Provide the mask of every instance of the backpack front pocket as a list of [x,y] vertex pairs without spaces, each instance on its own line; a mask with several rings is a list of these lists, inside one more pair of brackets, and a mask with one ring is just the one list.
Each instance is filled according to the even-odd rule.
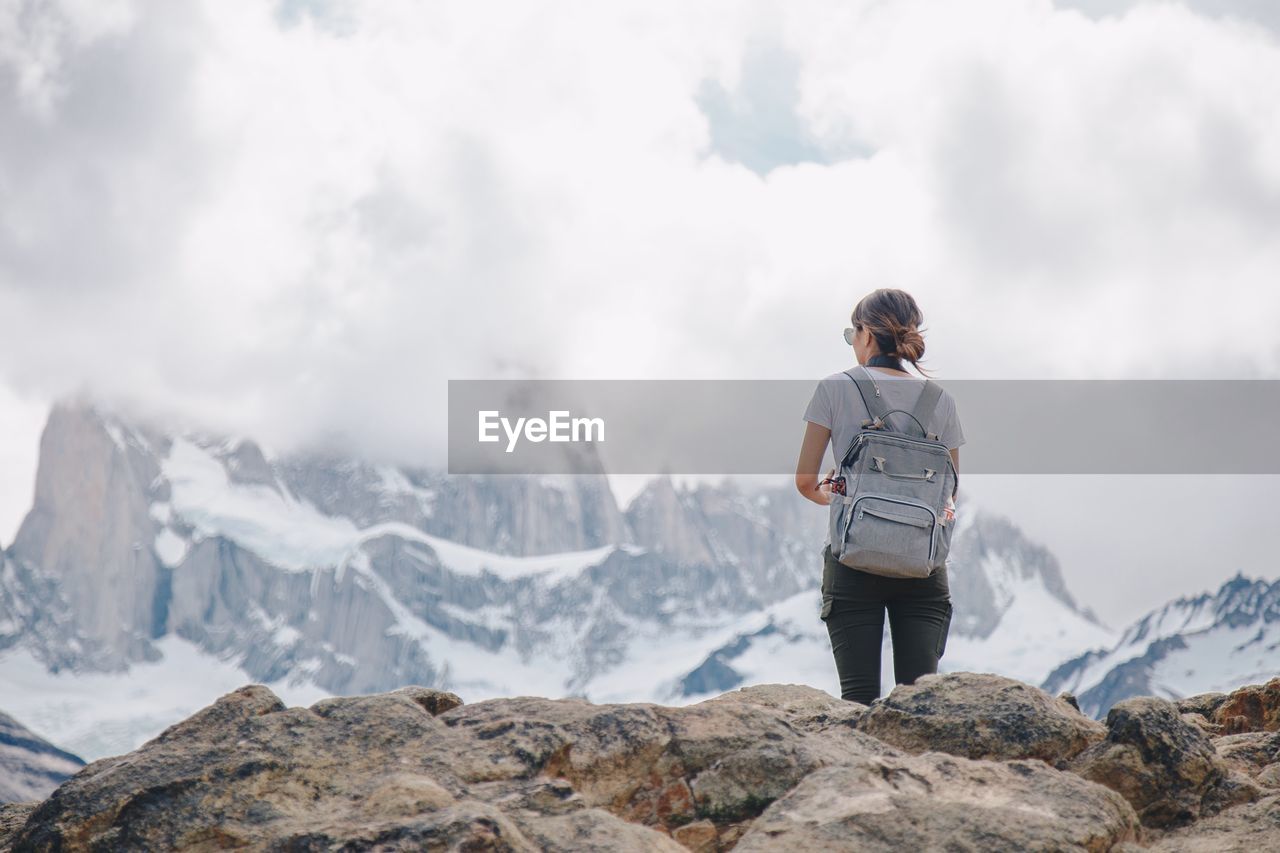
[[904,500],[865,494],[856,499],[847,518],[840,562],[851,567],[895,577],[927,577],[931,573],[935,547],[936,517],[932,509],[924,505]]

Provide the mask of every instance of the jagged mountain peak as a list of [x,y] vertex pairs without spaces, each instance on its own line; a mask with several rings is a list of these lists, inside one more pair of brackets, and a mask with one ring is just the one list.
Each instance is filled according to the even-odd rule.
[[953,596],[967,603],[955,628],[964,634],[987,638],[997,628],[1003,615],[1028,588],[1036,588],[1058,602],[1068,611],[1101,628],[1105,627],[1090,610],[1080,606],[1068,589],[1060,563],[1050,549],[1027,536],[1017,524],[1006,515],[993,511],[962,491],[957,500],[957,525],[952,535],[952,549],[948,564],[953,566],[950,577]]
[[[53,405],[42,438],[32,509],[23,520],[10,551],[11,557],[44,586],[51,583],[66,607],[46,602],[57,611],[74,614],[72,633],[99,639],[93,653],[99,665],[105,660],[114,668],[126,666],[129,661],[155,659],[154,596],[162,569],[154,555],[150,504],[160,491],[159,463],[149,450],[152,438],[127,430],[101,405],[82,398]],[[63,660],[66,654],[54,654],[52,659]]]
[[1117,644],[1087,652],[1059,665],[1043,683],[1048,690],[1068,690],[1078,695],[1082,710],[1099,717],[1122,698],[1149,693],[1175,699],[1197,693],[1228,689],[1243,682],[1273,676],[1280,667],[1280,580],[1270,581],[1237,573],[1212,592],[1178,598],[1144,615],[1124,630]]
[[4,712],[0,711],[0,803],[37,800],[45,798],[60,784],[86,764],[83,759],[50,743]]

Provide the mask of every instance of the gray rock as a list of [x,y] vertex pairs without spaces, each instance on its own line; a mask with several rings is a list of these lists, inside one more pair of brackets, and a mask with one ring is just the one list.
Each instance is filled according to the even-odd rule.
[[682,562],[705,563],[715,560],[715,543],[710,538],[703,511],[689,492],[680,492],[669,476],[652,479],[632,500],[626,512],[629,526],[638,544]]
[[816,771],[805,778],[795,789],[771,805],[754,823],[735,849],[747,853],[754,851],[1053,850],[1110,850],[1116,843],[1140,838],[1140,826],[1130,805],[1113,792],[1037,761],[975,761],[936,752],[916,756],[870,757]]
[[1177,700],[1176,704],[1180,712],[1198,714],[1210,720],[1217,708],[1226,698],[1227,694],[1219,692],[1212,692],[1193,695]]
[[[779,707],[759,704],[762,695],[743,691],[691,706],[672,708],[644,703],[596,706],[582,700],[550,700],[527,697],[472,703],[441,715],[439,720],[467,736],[453,764],[463,781],[475,783],[525,779],[539,773],[566,780],[587,805],[604,808],[628,820],[669,830],[705,818],[722,827],[751,818],[815,768],[865,754],[897,754],[892,748],[846,726],[812,733],[794,724],[792,715]],[[802,720],[820,699],[796,696],[810,705]],[[772,697],[777,701],[786,690],[779,688]]]
[[[312,666],[312,681],[333,693],[365,693],[407,683],[436,684],[442,679],[439,666],[414,639],[392,630],[397,617],[370,579],[407,558],[403,553],[387,554],[384,562],[357,560],[353,565],[305,572],[284,571],[224,537],[205,538],[192,546],[179,571],[173,573],[167,623],[170,630],[220,658],[238,657],[241,667],[254,678],[267,683],[285,677],[306,661]],[[277,638],[280,627],[293,633],[286,643]]]
[[1263,767],[1254,775],[1254,779],[1257,783],[1265,788],[1280,788],[1280,762],[1275,762]]
[[641,853],[687,853],[687,848],[663,833],[647,827],[627,822],[602,809],[587,808],[567,814],[549,817],[525,817],[516,819],[527,837],[542,851],[567,851],[603,850]]
[[1180,717],[1187,723],[1195,727],[1210,737],[1215,737],[1222,734],[1222,726],[1213,723],[1203,715],[1199,713],[1195,713],[1181,712]]
[[1215,738],[1211,741],[1218,754],[1256,778],[1270,766],[1280,764],[1280,732],[1247,732]]
[[1265,799],[1233,808],[1218,815],[1201,820],[1191,826],[1165,834],[1147,849],[1159,853],[1259,853],[1280,849],[1280,797],[1272,796]]
[[873,704],[857,723],[857,729],[910,752],[939,751],[969,758],[1010,759],[1037,758],[1053,764],[1071,758],[1106,735],[1104,727],[1082,715],[1068,703],[1027,684],[991,674],[953,673],[922,676],[912,685],[899,685],[885,698]]
[[56,582],[74,620],[74,630],[92,639],[100,655],[95,662],[102,669],[121,670],[133,661],[159,659],[152,640],[164,631],[155,618],[156,599],[164,584],[165,570],[154,554],[155,531],[149,508],[159,468],[147,439],[82,403],[58,403],[52,409],[42,435],[33,506],[20,527],[9,553],[13,560],[33,566]]
[[405,696],[413,701],[433,716],[437,716],[458,707],[464,704],[462,699],[454,693],[412,685],[391,691],[390,695],[397,696]]
[[12,840],[19,830],[27,820],[30,814],[38,806],[38,802],[11,802],[9,803],[0,803],[0,853],[8,853],[12,848]]
[[[93,762],[58,789],[33,812],[14,840],[16,849],[80,848],[175,849],[191,845],[290,844],[306,849],[346,840],[358,846],[440,843],[459,844],[481,838],[522,839],[520,833],[494,806],[471,800],[451,769],[447,728],[407,694],[371,696],[318,709],[287,708],[265,687],[247,685],[165,731],[135,752]],[[434,808],[430,813],[408,818],[406,811]],[[526,841],[510,843],[513,849],[536,849]]]
[[808,731],[819,732],[838,727],[852,729],[867,711],[868,706],[834,697],[824,691],[806,685],[788,684],[764,684],[747,687],[710,699],[705,703],[741,703],[776,709],[785,713],[791,725]]
[[1181,826],[1227,807],[1259,798],[1260,788],[1232,768],[1215,750],[1206,734],[1185,721],[1171,701],[1146,697],[1126,700],[1113,706],[1107,717],[1107,740],[1088,749],[1071,762],[1070,770],[1119,792],[1134,806],[1144,824],[1153,827]]

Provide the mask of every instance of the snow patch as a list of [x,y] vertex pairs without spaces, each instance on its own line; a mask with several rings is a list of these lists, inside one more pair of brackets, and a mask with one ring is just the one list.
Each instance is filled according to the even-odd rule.
[[104,421],[103,424],[104,429],[118,450],[122,452],[127,452],[127,446],[125,437],[119,425],[109,421]]
[[289,571],[304,571],[338,564],[360,534],[350,519],[326,516],[309,503],[297,501],[266,486],[231,483],[221,462],[212,453],[181,437],[175,441],[162,469],[172,488],[171,501],[173,510],[197,530],[200,538],[223,536],[236,542],[272,564]]
[[510,580],[539,576],[552,585],[576,577],[584,570],[604,562],[611,554],[625,546],[608,545],[586,550],[545,555],[521,556],[502,555],[453,542],[424,532],[400,521],[371,526],[361,531],[358,540],[362,542],[384,535],[394,535],[406,540],[429,545],[436,557],[409,546],[406,551],[427,565],[438,562],[453,573],[470,577],[478,577],[487,572],[504,580]]
[[941,671],[970,671],[995,673],[1039,685],[1057,665],[1088,650],[1114,644],[1116,637],[1114,632],[1091,621],[1070,609],[1047,589],[1039,577],[1015,578],[1006,575],[1001,581],[1001,593],[1010,602],[996,627],[988,637],[981,639],[951,635],[940,667]]
[[155,539],[155,552],[162,562],[168,566],[173,567],[179,566],[185,558],[189,549],[189,543],[171,529],[166,527]]
[[[129,752],[170,726],[214,702],[217,698],[255,680],[234,664],[203,653],[187,640],[171,635],[155,642],[163,657],[157,662],[135,663],[127,673],[51,673],[25,649],[15,649],[0,655],[0,681],[4,686],[3,709],[47,740],[88,760]],[[310,684],[294,686],[281,681],[266,684],[290,706],[309,705],[332,694]]]

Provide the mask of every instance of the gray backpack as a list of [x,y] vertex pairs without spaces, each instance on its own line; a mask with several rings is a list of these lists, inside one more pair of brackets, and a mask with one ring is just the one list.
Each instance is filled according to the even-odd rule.
[[[844,478],[846,494],[833,494],[830,509],[831,555],[843,565],[879,575],[902,578],[923,578],[945,565],[953,525],[944,519],[944,508],[957,487],[958,475],[945,442],[926,429],[943,390],[934,380],[927,380],[913,412],[888,409],[868,371],[864,377],[845,372],[856,384],[871,418],[865,420],[844,454],[837,476]],[[891,412],[901,412],[916,422],[921,435],[894,431],[886,419]]]

